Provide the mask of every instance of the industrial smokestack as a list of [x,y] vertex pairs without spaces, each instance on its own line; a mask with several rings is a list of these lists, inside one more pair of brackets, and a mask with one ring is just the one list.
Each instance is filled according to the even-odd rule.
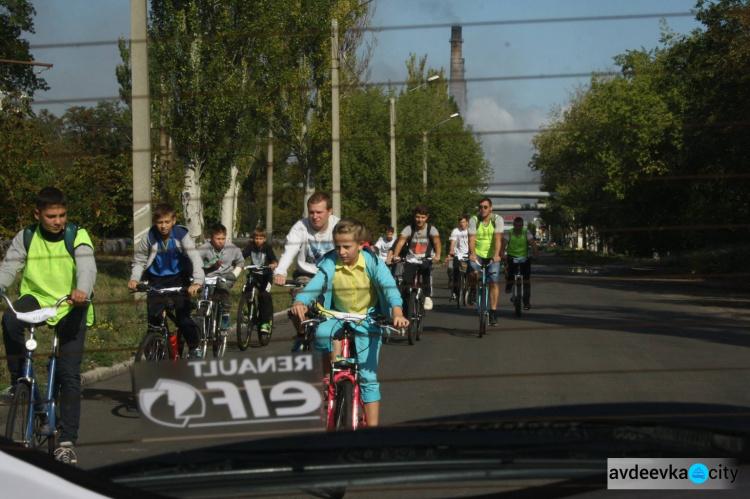
[[456,102],[462,116],[466,116],[467,108],[467,94],[465,76],[464,60],[462,56],[462,26],[451,26],[452,33],[450,41],[451,47],[450,79],[449,90],[450,94]]

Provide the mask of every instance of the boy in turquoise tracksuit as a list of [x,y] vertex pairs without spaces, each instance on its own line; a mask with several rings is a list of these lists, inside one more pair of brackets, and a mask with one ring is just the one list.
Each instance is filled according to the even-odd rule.
[[[394,327],[401,328],[408,326],[408,321],[403,317],[401,297],[388,267],[369,249],[363,249],[367,238],[367,231],[362,223],[351,219],[343,219],[334,227],[333,232],[335,251],[327,253],[318,264],[318,271],[303,291],[298,294],[291,308],[292,313],[303,321],[309,305],[323,292],[324,308],[335,311],[360,314],[392,316]],[[378,426],[380,392],[377,380],[377,369],[381,331],[376,326],[364,323],[356,326],[355,349],[360,370],[360,385],[368,426]],[[315,349],[324,353],[324,370],[329,370],[331,357],[336,361],[341,360],[341,340],[332,340],[333,334],[342,327],[334,318],[321,323],[318,327],[315,336]]]

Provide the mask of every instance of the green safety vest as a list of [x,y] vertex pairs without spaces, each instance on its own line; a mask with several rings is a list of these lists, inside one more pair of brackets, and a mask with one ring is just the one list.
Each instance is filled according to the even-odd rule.
[[506,250],[508,255],[519,258],[522,257],[528,257],[528,243],[526,237],[527,229],[524,227],[521,232],[521,236],[516,236],[513,229],[509,230],[509,242]]
[[499,215],[494,214],[491,218],[489,223],[485,226],[481,221],[479,221],[477,216],[473,217],[476,223],[477,231],[475,241],[475,251],[476,255],[482,258],[490,258],[494,253],[494,240],[495,222],[499,216]]
[[[76,264],[68,252],[65,241],[51,242],[44,239],[38,226],[31,242],[27,254],[26,262],[20,286],[20,295],[33,295],[42,307],[53,306],[60,297],[67,295],[77,287]],[[47,320],[49,326],[54,326],[71,311],[72,306],[64,302],[57,308],[57,317]],[[85,229],[78,228],[75,240],[74,247],[84,244],[93,247],[93,243]],[[87,326],[93,325],[94,320],[93,306],[89,306],[87,313]]]

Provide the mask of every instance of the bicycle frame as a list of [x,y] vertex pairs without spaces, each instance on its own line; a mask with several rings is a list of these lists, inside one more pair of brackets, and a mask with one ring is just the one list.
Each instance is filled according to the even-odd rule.
[[[360,413],[361,415],[361,426],[366,428],[367,424],[364,409],[364,403],[361,398],[359,382],[359,368],[358,363],[353,365],[345,366],[338,366],[332,363],[330,383],[329,382],[328,389],[327,427],[328,431],[332,431],[336,430],[337,416],[336,412],[337,406],[336,387],[340,385],[343,381],[347,381],[351,382],[353,389],[352,404],[349,413],[351,419],[349,423],[351,429],[356,431],[360,426]],[[343,326],[342,351],[342,357],[350,357],[353,349],[354,333],[353,329],[349,322],[344,322]]]
[[477,299],[477,307],[480,319],[479,336],[483,337],[489,318],[489,287],[486,280],[487,271],[492,262],[491,260],[482,262],[478,271],[476,301]]
[[[165,298],[164,309],[161,313],[161,324],[157,326],[149,324],[147,333],[141,342],[137,351],[135,360],[140,361],[139,354],[149,346],[146,341],[151,335],[150,333],[158,333],[162,336],[165,343],[169,360],[176,360],[181,358],[181,335],[174,312],[174,293],[184,293],[185,289],[181,287],[165,288],[156,288],[139,283],[138,291],[160,295]],[[171,332],[168,325],[167,317],[174,323],[176,332]]]
[[[70,296],[61,297],[55,305],[30,312],[20,313],[14,309],[10,300],[5,294],[0,293],[20,321],[27,323],[27,331],[25,345],[25,355],[23,367],[23,375],[17,380],[19,385],[24,384],[29,389],[29,402],[26,413],[19,416],[25,420],[25,432],[20,443],[28,448],[34,448],[41,445],[45,436],[48,443],[48,450],[51,456],[57,445],[58,434],[57,423],[57,411],[59,388],[56,378],[56,372],[59,353],[59,336],[56,326],[54,329],[45,396],[43,398],[33,368],[34,353],[38,346],[35,336],[36,325],[56,316],[58,307]],[[6,437],[11,438],[17,418],[15,412],[20,407],[15,407],[12,411],[12,415],[7,422],[6,431]],[[35,418],[46,416],[48,422],[46,429],[40,426],[35,428]],[[42,411],[37,410],[41,405]]]

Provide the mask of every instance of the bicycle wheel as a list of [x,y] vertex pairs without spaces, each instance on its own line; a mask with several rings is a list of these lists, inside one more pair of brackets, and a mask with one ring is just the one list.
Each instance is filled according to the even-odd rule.
[[517,316],[521,316],[522,304],[522,298],[521,281],[517,277],[514,287],[513,293],[514,297],[514,301],[515,313]]
[[416,293],[412,292],[409,296],[408,306],[409,312],[410,321],[409,326],[407,332],[407,337],[409,345],[414,345],[418,328],[418,301]]
[[423,302],[419,299],[417,302],[417,318],[418,318],[416,334],[416,340],[419,341],[421,340],[421,334],[423,331],[424,320],[426,313]]
[[462,274],[461,287],[461,295],[459,296],[459,300],[462,301],[463,307],[467,307],[468,303],[469,289],[466,274]]
[[[55,416],[54,420],[56,429],[52,434],[47,437],[47,441],[48,455],[53,456],[55,451],[59,445],[59,441],[61,418],[61,411],[59,401],[59,393],[54,396],[54,398],[50,404],[51,412],[54,412]],[[35,421],[39,420],[35,417]]]
[[216,336],[213,342],[213,353],[215,358],[222,358],[225,354],[227,342],[227,336],[228,332],[225,330],[221,331],[215,331]]
[[481,284],[477,290],[477,296],[479,315],[480,322],[479,325],[479,337],[482,338],[486,330],[487,320],[487,298],[486,287]]
[[336,408],[334,412],[334,430],[340,430],[353,429],[354,406],[353,385],[351,380],[346,379],[341,381],[337,384],[336,399]]
[[247,350],[250,342],[250,338],[254,323],[253,319],[255,312],[255,303],[250,296],[243,294],[240,299],[237,314],[236,327],[237,341],[237,345],[240,350],[243,351]]
[[29,431],[30,411],[32,410],[31,401],[30,390],[28,385],[24,383],[17,383],[15,389],[12,404],[10,408],[6,424],[5,437],[8,439],[21,444],[28,448],[34,447],[35,443],[34,438],[29,438]]
[[153,331],[147,334],[141,342],[135,356],[135,362],[153,362],[164,361],[169,359],[168,347],[164,335],[160,332]]

